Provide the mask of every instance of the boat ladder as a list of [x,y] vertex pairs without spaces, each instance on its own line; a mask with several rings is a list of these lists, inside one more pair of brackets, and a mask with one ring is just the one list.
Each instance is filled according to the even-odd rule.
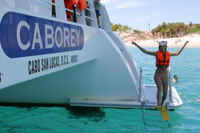
[[[161,130],[165,129],[170,126],[169,121],[170,120],[163,120],[163,116],[162,115],[161,110],[151,109],[150,108],[146,106],[146,102],[142,102],[142,113],[143,121],[144,129],[148,131],[153,131],[151,130],[155,131],[159,129],[163,129]],[[166,104],[166,110],[168,113],[168,104]]]

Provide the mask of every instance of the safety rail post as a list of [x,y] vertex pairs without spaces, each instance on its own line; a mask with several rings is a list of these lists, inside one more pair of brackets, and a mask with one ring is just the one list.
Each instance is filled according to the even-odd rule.
[[169,78],[168,76],[169,88],[169,103],[173,102],[172,101],[172,93],[171,80],[171,68],[170,67],[168,68],[169,74],[168,73]]
[[73,14],[74,12],[73,18],[74,22],[77,22],[76,15],[77,14],[76,11],[77,6],[73,4],[72,7],[73,5]]
[[142,92],[142,67],[140,67],[140,75],[139,88],[139,97],[138,101],[141,102]]

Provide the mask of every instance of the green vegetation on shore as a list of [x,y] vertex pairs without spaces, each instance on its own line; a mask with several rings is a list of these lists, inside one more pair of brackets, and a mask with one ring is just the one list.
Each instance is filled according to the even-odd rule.
[[116,24],[111,23],[112,30],[115,31],[126,32],[132,30],[132,28],[126,25]]
[[199,32],[200,30],[200,24],[192,24],[192,22],[189,23],[189,25],[185,25],[184,23],[167,23],[167,25],[164,21],[162,24],[163,25],[159,25],[151,31],[154,37],[155,36],[160,36],[160,38],[178,37],[182,36],[186,34],[194,33],[195,32]]
[[[185,23],[181,22],[173,23],[168,23],[164,22],[160,25],[159,25],[155,28],[151,30],[152,35],[157,38],[166,38],[179,37],[184,36],[184,35],[193,33],[200,32],[200,24],[193,24],[191,21],[187,26]],[[116,24],[111,23],[111,26],[113,31],[126,32],[132,31],[136,34],[142,33],[142,31],[136,30],[134,30],[130,27],[126,25]]]

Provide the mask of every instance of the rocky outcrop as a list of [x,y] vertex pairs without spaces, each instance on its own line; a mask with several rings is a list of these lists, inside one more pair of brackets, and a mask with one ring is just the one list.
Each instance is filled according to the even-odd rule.
[[123,33],[118,33],[118,34],[124,42],[132,41],[145,40],[149,40],[153,39],[153,36],[151,32],[149,31],[143,31],[139,33],[130,32],[128,33],[121,32]]

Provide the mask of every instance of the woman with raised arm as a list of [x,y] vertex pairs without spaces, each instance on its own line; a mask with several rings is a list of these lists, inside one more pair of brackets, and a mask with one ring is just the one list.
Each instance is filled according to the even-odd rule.
[[[180,54],[189,41],[186,41],[182,48],[181,48],[176,52],[174,53],[167,51],[167,41],[160,41],[159,44],[159,50],[155,52],[148,51],[138,45],[137,43],[133,42],[131,43],[133,44],[137,47],[143,52],[149,55],[152,55],[156,57],[156,66],[157,68],[154,75],[154,79],[157,86],[157,102],[158,108],[162,106],[167,96],[168,88],[168,72],[167,68],[169,67],[170,60],[170,56],[176,56]],[[162,100],[161,99],[161,93],[163,87],[163,91]]]

